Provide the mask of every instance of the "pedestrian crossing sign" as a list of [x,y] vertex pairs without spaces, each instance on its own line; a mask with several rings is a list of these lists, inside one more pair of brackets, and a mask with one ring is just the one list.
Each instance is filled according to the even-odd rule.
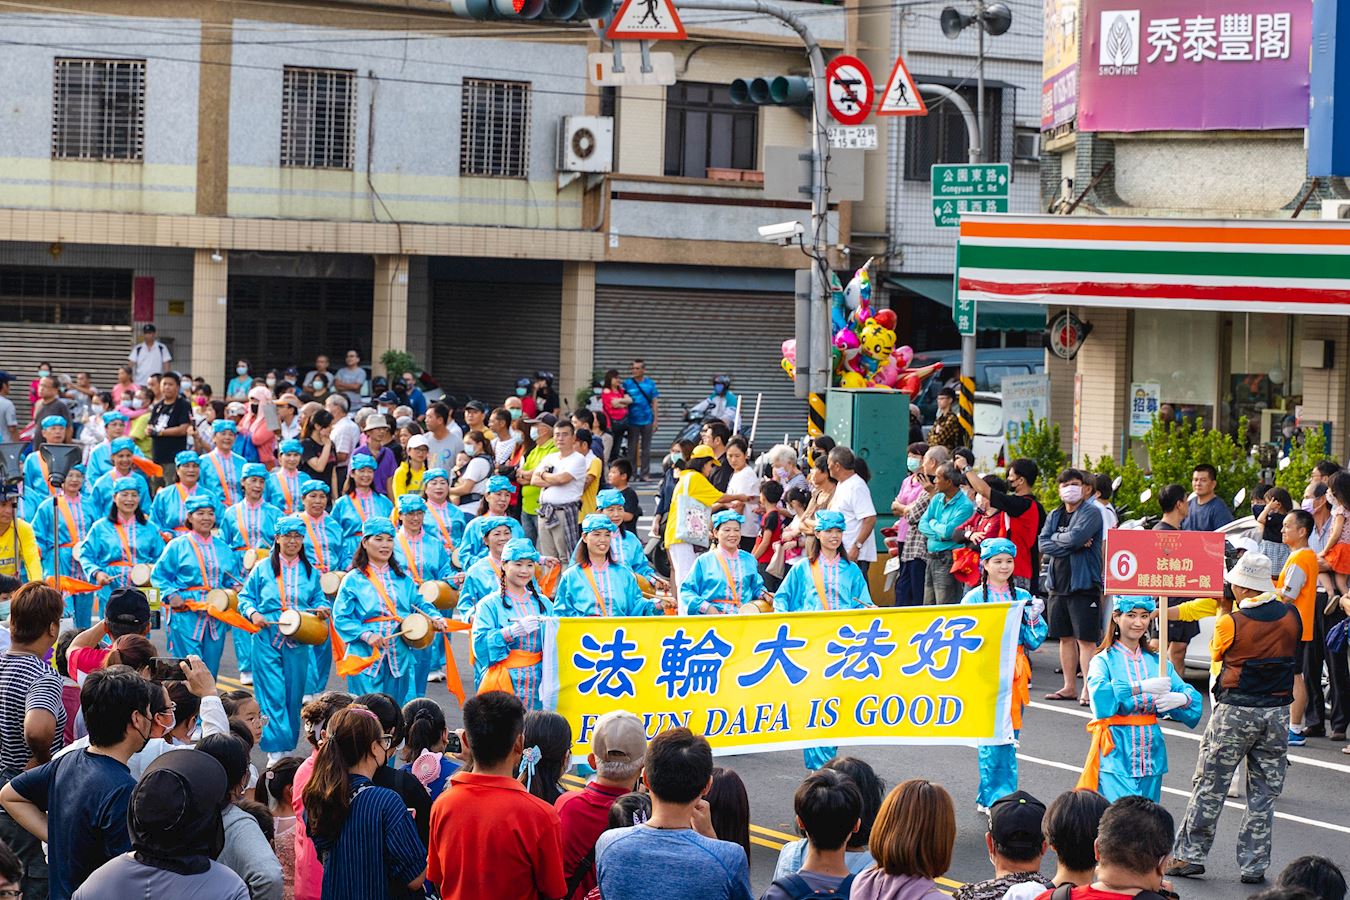
[[911,115],[927,115],[928,109],[913,79],[905,66],[902,56],[897,58],[876,110],[876,115],[906,116]]
[[657,39],[674,40],[683,40],[687,38],[685,29],[671,0],[625,0],[606,29],[606,38],[613,40],[653,40]]

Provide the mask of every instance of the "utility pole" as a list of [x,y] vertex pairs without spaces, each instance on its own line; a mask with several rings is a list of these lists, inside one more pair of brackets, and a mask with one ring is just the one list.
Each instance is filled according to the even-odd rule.
[[[826,104],[825,63],[819,44],[805,22],[797,15],[781,7],[758,0],[679,0],[680,10],[690,9],[754,13],[778,19],[797,34],[805,47],[811,71],[812,93],[810,126],[811,132],[811,224],[809,240],[803,242],[810,247],[813,259],[812,273],[810,346],[806,360],[808,392],[823,395],[829,389],[832,349],[829,322],[829,303],[830,268],[828,258],[828,179],[827,164],[829,149],[826,127]],[[798,348],[798,378],[801,379],[802,351]]]

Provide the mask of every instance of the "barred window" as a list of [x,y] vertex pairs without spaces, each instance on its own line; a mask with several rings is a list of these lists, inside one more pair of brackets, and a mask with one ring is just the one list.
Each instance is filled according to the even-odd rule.
[[354,140],[356,109],[355,71],[286,66],[283,75],[283,98],[281,140],[281,166],[351,170],[354,165]]
[[54,159],[114,161],[143,161],[144,137],[145,60],[57,58],[54,67],[52,154]]
[[460,169],[461,175],[523,178],[528,176],[531,83],[465,78],[463,82]]

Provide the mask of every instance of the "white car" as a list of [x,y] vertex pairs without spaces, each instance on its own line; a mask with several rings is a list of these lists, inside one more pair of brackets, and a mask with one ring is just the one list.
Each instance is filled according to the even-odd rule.
[[[1262,529],[1253,516],[1247,516],[1231,522],[1219,529],[1229,545],[1249,551],[1254,550],[1259,546]],[[1189,642],[1185,656],[1186,667],[1208,671],[1211,663],[1210,645],[1215,623],[1215,617],[1208,617],[1199,621],[1200,633]]]

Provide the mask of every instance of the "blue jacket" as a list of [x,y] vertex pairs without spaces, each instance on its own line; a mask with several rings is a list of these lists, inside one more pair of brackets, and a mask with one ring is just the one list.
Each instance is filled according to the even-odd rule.
[[[587,577],[587,569],[577,565],[570,566],[561,576],[554,602],[554,615],[561,617],[592,617],[604,614],[613,617],[654,615],[660,611],[653,602],[643,598],[632,570],[622,565],[608,564],[602,573],[590,568],[591,578]],[[603,613],[598,604],[597,589],[605,596],[605,608]]]
[[279,508],[262,500],[256,508],[250,508],[245,499],[240,501],[222,512],[219,522],[219,532],[221,537],[240,554],[251,548],[270,548],[274,539],[276,523],[283,515]]
[[[1038,541],[1040,552],[1051,559],[1049,574],[1050,590],[1060,593],[1103,587],[1102,520],[1101,513],[1093,504],[1084,502],[1073,512],[1069,529],[1062,534],[1057,533],[1065,509],[1061,506],[1050,512]],[[1054,558],[1069,557],[1071,572],[1071,583],[1067,585],[1056,584]]]
[[974,503],[959,490],[949,501],[941,492],[934,494],[918,524],[919,531],[927,538],[927,549],[931,554],[951,550],[961,546],[961,542],[952,537],[961,524],[968,520],[974,511]]

